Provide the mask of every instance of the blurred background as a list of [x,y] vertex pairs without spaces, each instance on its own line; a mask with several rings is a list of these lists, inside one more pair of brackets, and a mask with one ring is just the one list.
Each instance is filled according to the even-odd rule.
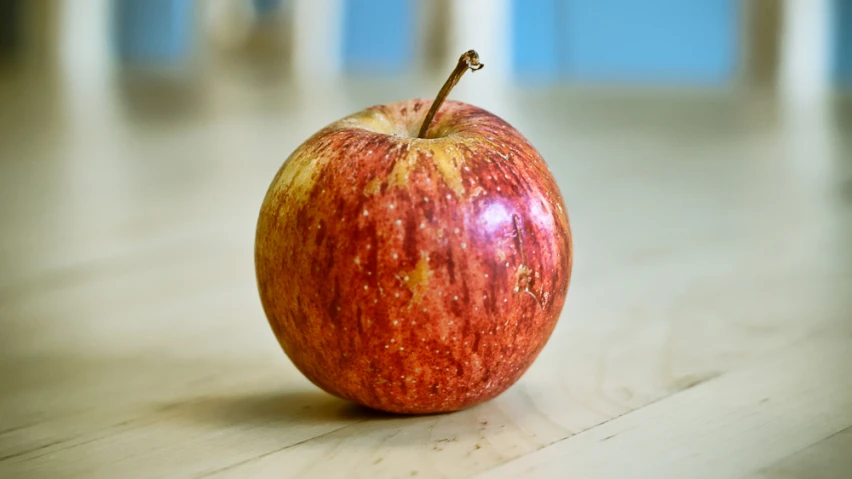
[[[671,227],[677,215],[666,209],[680,201],[686,218],[706,207],[738,211],[751,220],[774,193],[773,211],[779,215],[806,207],[810,217],[822,218],[849,188],[849,89],[852,85],[852,0],[595,0],[1,0],[0,13],[0,297],[10,298],[24,291],[107,277],[120,270],[132,276],[164,255],[191,255],[187,245],[207,244],[211,251],[192,247],[200,271],[238,283],[247,304],[256,309],[251,260],[252,235],[258,206],[275,171],[297,145],[328,122],[370,105],[414,97],[433,97],[462,51],[477,48],[487,68],[465,77],[451,96],[485,107],[511,122],[537,146],[557,176],[578,229],[578,272],[618,264],[608,250],[626,250],[620,237],[655,245],[661,238],[645,231],[642,222]],[[631,213],[616,213],[623,205],[608,192],[631,191]],[[29,341],[13,341],[21,350],[49,343],[43,331]],[[12,302],[7,317],[20,318],[19,303]],[[106,326],[100,321],[86,330],[99,332]],[[744,208],[752,194],[757,211]],[[151,296],[165,293],[152,283]],[[687,202],[687,192],[703,195]]]
[[[476,48],[486,68],[464,76],[450,97],[480,106],[510,121],[542,153],[563,192],[574,231],[575,267],[564,315],[548,347],[524,379],[529,395],[572,418],[586,405],[594,422],[565,422],[566,431],[580,431],[604,416],[613,417],[742,365],[748,359],[818,333],[848,336],[852,257],[852,0],[0,0],[0,377],[1,457],[32,455],[68,436],[95,437],[112,425],[110,411],[141,417],[204,394],[312,389],[288,363],[265,322],[255,286],[253,255],[255,224],[261,201],[277,169],[297,146],[324,125],[371,105],[416,97],[433,98],[463,51]],[[128,457],[141,467],[192,461],[192,454],[168,454],[168,444],[206,449],[191,427],[168,443],[158,436],[108,445],[127,453],[113,454],[93,440],[44,459],[59,470],[86,457]],[[235,450],[260,442],[227,436]],[[272,427],[263,441],[278,445],[279,433]],[[551,396],[560,387],[574,397]],[[66,414],[76,422],[51,423]]]
[[436,0],[431,2],[410,0],[96,0],[90,1],[2,0],[0,50],[6,65],[35,67],[63,75],[104,75],[129,65],[195,71],[222,65],[258,63],[277,68],[282,78],[311,78],[355,75],[388,78],[428,73],[451,64],[459,52],[475,46],[491,62],[491,75],[516,84],[549,83],[644,85],[699,85],[712,88],[744,83],[782,84],[796,90],[848,85],[852,78],[851,13],[849,0],[699,0],[685,4],[672,0],[651,0],[638,4],[625,0],[584,1],[580,0]]
[[[513,123],[539,148],[560,182],[576,222],[596,238],[576,266],[581,269],[607,259],[592,252],[620,246],[605,239],[612,233],[641,236],[634,221],[617,216],[607,188],[637,189],[634,207],[643,199],[654,205],[643,217],[682,195],[691,181],[710,198],[723,198],[735,186],[749,192],[772,191],[787,199],[794,183],[800,191],[847,191],[849,140],[848,88],[852,88],[852,0],[595,0],[1,0],[0,21],[0,289],[7,295],[51,281],[68,281],[128,259],[128,255],[180,241],[211,243],[233,237],[235,250],[223,256],[240,268],[240,285],[252,289],[250,252],[256,210],[274,172],[300,142],[329,122],[370,105],[414,97],[433,97],[463,50],[477,48],[487,68],[465,77],[451,96],[485,107]],[[672,217],[658,213],[663,226]],[[813,210],[828,211],[819,201]]]
[[[239,283],[247,304],[256,309],[251,260],[252,236],[258,206],[275,171],[298,144],[327,123],[370,105],[415,97],[433,97],[462,52],[475,47],[487,68],[464,78],[451,97],[483,106],[514,124],[542,153],[556,175],[578,228],[578,272],[618,263],[607,251],[626,248],[618,237],[655,245],[661,238],[645,231],[642,222],[673,226],[672,200],[680,201],[686,218],[710,204],[722,212],[723,199],[742,201],[742,195],[778,194],[776,214],[807,205],[821,215],[849,188],[850,112],[847,90],[852,87],[852,0],[595,0],[1,0],[0,13],[0,297],[10,298],[25,290],[109,276],[108,271],[136,272],[138,256],[185,253],[187,245],[206,244],[218,253],[193,248],[201,272],[232,265],[240,274],[218,273]],[[632,192],[631,213],[615,213],[624,204],[608,195],[609,189]],[[47,340],[42,332],[31,341],[12,341],[24,351]],[[705,195],[697,206],[686,201],[686,192]],[[725,208],[753,216],[740,201]],[[792,192],[815,192],[810,204]],[[163,293],[154,283],[151,295]]]

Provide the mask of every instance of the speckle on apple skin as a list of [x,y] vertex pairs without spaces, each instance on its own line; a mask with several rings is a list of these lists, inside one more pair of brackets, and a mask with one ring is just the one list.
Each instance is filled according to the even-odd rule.
[[325,391],[372,408],[397,413],[432,413],[458,410],[495,397],[517,381],[537,357],[553,331],[566,298],[572,267],[572,238],[563,200],[555,181],[537,151],[514,128],[489,112],[460,102],[447,101],[436,116],[431,139],[412,138],[432,100],[411,100],[369,108],[328,126],[300,146],[281,167],[264,199],[257,225],[255,263],[261,301],[270,324],[284,351],[303,374]]

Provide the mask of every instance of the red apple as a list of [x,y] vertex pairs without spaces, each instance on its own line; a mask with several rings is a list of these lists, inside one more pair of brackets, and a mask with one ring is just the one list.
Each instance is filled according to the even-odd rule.
[[380,410],[399,413],[431,413],[458,410],[495,397],[517,381],[541,351],[555,327],[565,301],[572,267],[572,241],[568,218],[558,186],[538,152],[519,132],[495,115],[466,103],[446,102],[436,113],[428,139],[416,136],[433,101],[419,99],[371,107],[328,125],[295,150],[276,175],[262,204],[257,228],[255,257],[258,285],[263,307],[279,343],[297,368],[315,384],[331,394]]

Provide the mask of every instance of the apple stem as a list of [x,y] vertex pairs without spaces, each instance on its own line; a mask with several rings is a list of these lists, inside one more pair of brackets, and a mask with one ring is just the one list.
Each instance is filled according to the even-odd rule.
[[463,75],[467,70],[476,71],[484,67],[484,64],[480,63],[478,54],[475,50],[470,50],[461,55],[457,65],[442,87],[432,104],[425,118],[418,135],[418,138],[425,139],[436,113],[448,96],[453,87],[457,84]]

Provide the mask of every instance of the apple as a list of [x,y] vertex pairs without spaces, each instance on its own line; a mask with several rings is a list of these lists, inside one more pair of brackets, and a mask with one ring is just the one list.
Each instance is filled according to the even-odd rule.
[[454,411],[494,398],[518,380],[542,350],[555,327],[566,298],[572,267],[572,238],[564,202],[554,178],[536,149],[508,123],[479,107],[444,99],[465,70],[482,67],[474,51],[467,52],[435,101],[416,99],[371,107],[326,126],[296,149],[279,169],[263,201],[256,229],[255,265],[260,298],[269,323],[286,355],[309,380],[329,393],[384,412],[414,414]]

